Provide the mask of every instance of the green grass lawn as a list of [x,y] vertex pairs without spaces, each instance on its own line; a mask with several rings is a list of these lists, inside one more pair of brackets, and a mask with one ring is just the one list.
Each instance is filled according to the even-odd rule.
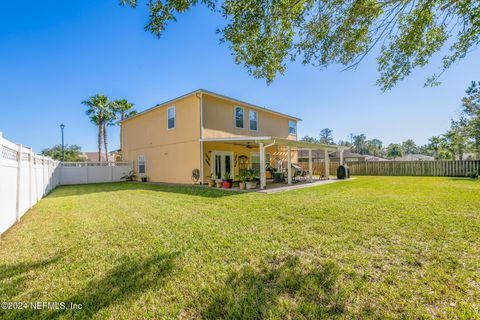
[[199,319],[226,318],[230,319],[379,318],[480,318],[480,182],[466,179],[399,177],[362,177],[349,181],[271,195],[232,192],[192,187],[170,187],[129,183],[104,184],[60,187],[39,203],[15,226],[3,235],[0,245],[0,301],[30,302],[42,301],[84,304],[82,310],[0,310],[0,319],[53,318],[96,318],[127,319],[164,318]]

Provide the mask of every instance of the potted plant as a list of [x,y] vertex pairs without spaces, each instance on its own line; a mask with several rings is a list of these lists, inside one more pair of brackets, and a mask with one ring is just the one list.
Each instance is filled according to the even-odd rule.
[[137,176],[133,170],[132,170],[128,173],[124,173],[121,178],[121,180],[130,181],[135,181],[137,177]]
[[247,176],[246,187],[247,190],[251,189],[255,189],[257,186],[257,171],[253,169],[249,169],[247,172]]
[[244,173],[240,173],[242,174],[237,175],[237,179],[240,181],[239,186],[241,190],[245,190],[246,188],[247,175]]
[[215,180],[213,172],[208,178],[208,186],[210,187],[214,187],[215,185]]
[[215,185],[217,188],[221,188],[222,186],[222,179],[218,178],[220,177],[218,176],[213,177],[215,178]]
[[233,183],[233,178],[232,180],[229,172],[226,172],[224,175],[223,182],[222,180],[223,186],[223,188],[226,189],[231,188]]

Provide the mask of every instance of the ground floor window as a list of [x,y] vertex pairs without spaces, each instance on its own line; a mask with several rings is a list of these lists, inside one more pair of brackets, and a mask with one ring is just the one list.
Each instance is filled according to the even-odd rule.
[[139,155],[138,158],[138,173],[141,174],[145,174],[146,170],[145,161],[145,156],[143,155]]

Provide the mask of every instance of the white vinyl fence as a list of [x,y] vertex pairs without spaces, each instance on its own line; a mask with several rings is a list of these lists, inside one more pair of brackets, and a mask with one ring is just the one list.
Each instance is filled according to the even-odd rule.
[[106,182],[116,182],[121,181],[122,176],[128,174],[133,168],[132,162],[64,162],[60,164],[60,185],[79,184],[97,183]]
[[27,148],[4,139],[0,131],[0,235],[19,220],[28,210],[53,189],[59,185],[95,183],[120,181],[122,176],[134,169],[132,162],[61,162],[33,153],[31,148]]
[[21,145],[15,144],[3,138],[1,131],[0,134],[0,234],[6,230],[16,222],[37,202],[45,195],[59,184],[59,171],[57,170],[60,162],[33,153],[31,148],[26,148]]

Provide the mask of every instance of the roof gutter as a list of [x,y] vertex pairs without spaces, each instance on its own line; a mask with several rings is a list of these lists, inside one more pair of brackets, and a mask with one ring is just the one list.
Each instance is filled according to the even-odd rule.
[[263,147],[265,148],[268,148],[275,145],[276,144],[276,140],[272,140],[274,141],[270,144]]
[[204,151],[203,134],[204,129],[203,120],[203,94],[199,92],[195,94],[198,99],[199,99],[200,107],[200,179],[202,186],[204,183],[204,161],[203,157]]

